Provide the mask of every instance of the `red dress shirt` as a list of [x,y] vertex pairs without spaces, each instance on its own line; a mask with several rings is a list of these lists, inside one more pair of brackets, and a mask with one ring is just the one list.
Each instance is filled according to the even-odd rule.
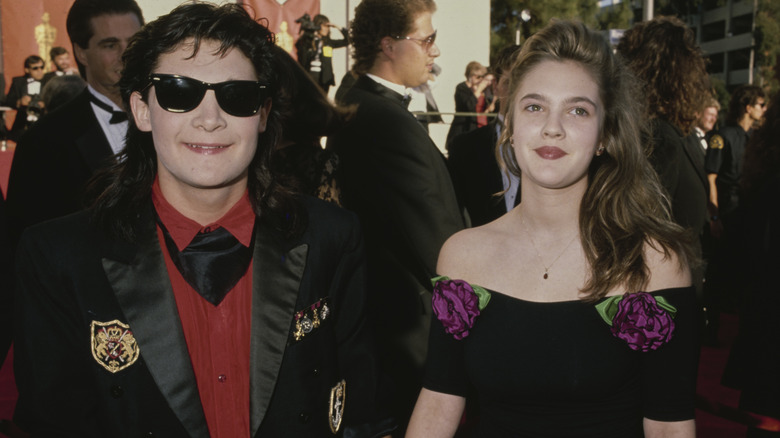
[[[168,252],[162,231],[158,224],[158,235],[175,298],[208,427],[212,438],[250,437],[250,374],[249,370],[252,296],[252,262],[244,275],[218,306],[213,305],[198,294],[185,280],[174,264]],[[179,250],[185,249],[198,232],[223,227],[247,247],[251,242],[255,216],[247,193],[217,222],[204,227],[184,216],[165,200],[159,188],[159,183],[155,180],[152,193],[152,200],[157,213]]]

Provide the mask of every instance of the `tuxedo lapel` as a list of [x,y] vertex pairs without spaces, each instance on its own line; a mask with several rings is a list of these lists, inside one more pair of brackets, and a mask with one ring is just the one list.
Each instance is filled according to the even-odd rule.
[[111,159],[113,152],[105,134],[95,116],[92,108],[90,104],[88,95],[89,91],[85,89],[77,98],[83,110],[79,112],[80,122],[84,124],[83,128],[75,141],[76,146],[88,166],[93,173],[105,167],[106,161]]
[[250,418],[251,436],[255,436],[267,412],[281,366],[282,360],[290,333],[301,281],[306,263],[308,245],[302,244],[287,251],[284,243],[269,226],[258,223],[253,262],[252,328],[250,362]]
[[393,102],[403,109],[408,112],[407,108],[404,105],[402,95],[382,85],[363,74],[356,82],[354,86],[355,87],[362,89],[381,96]]
[[684,150],[688,160],[694,168],[698,177],[707,189],[709,185],[704,169],[705,161],[705,156],[702,152],[698,137],[693,133],[684,139]]
[[209,433],[176,304],[153,219],[147,213],[143,230],[139,232],[137,245],[115,242],[106,251],[107,255],[102,261],[104,270],[141,351],[141,356],[159,389],[191,437],[208,437]]

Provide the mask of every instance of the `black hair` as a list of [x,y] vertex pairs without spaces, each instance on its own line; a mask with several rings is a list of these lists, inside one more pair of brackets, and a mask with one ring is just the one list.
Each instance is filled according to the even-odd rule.
[[44,61],[40,56],[36,55],[31,55],[27,57],[26,57],[24,61],[24,68],[29,68],[33,65],[39,63],[43,63]]
[[[76,0],[70,8],[66,21],[66,28],[68,35],[75,50],[76,45],[84,49],[88,48],[89,41],[94,34],[94,30],[92,26],[92,19],[96,17],[108,15],[135,14],[138,19],[140,26],[144,24],[143,14],[135,0]],[[86,77],[85,67],[75,58],[80,73],[82,77]]]
[[[184,43],[192,44],[193,56],[197,53],[203,41],[214,41],[220,44],[216,54],[223,55],[232,49],[239,50],[253,65],[259,81],[266,84],[272,106],[266,124],[266,130],[258,135],[258,148],[249,166],[248,190],[253,207],[258,217],[269,222],[287,235],[295,234],[302,228],[305,219],[291,191],[279,183],[270,166],[272,154],[281,136],[281,124],[278,106],[278,72],[275,65],[274,36],[267,28],[256,21],[238,4],[215,5],[204,3],[182,5],[146,25],[132,38],[123,56],[124,70],[119,84],[124,106],[129,109],[130,96],[134,93],[141,93],[143,100],[147,99],[149,91],[149,76],[154,70],[162,54],[174,52]],[[99,225],[115,236],[131,240],[135,235],[137,212],[147,206],[151,198],[151,189],[157,173],[157,158],[151,132],[141,132],[130,117],[125,149],[119,154],[117,163],[95,179],[92,190],[106,187],[94,202],[94,218]]]

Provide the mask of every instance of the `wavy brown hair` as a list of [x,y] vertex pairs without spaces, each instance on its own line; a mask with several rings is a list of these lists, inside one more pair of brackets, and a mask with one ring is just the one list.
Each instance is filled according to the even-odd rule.
[[414,21],[417,15],[423,12],[435,12],[437,6],[433,0],[364,0],[355,8],[355,16],[351,24],[350,33],[350,40],[353,45],[353,54],[354,64],[351,70],[359,75],[367,73],[373,66],[377,56],[381,52],[380,45],[382,38],[386,37],[405,36],[413,30]]
[[618,52],[624,59],[626,64],[640,81],[642,85],[642,95],[646,96],[647,106],[647,116],[651,119],[665,119],[680,130],[684,135],[688,135],[693,128],[698,117],[697,113],[711,94],[705,60],[700,47],[696,43],[693,31],[676,17],[658,17],[650,21],[638,23],[624,33],[617,47]]
[[[508,103],[502,110],[506,126],[499,142],[507,145],[514,127],[517,94],[526,75],[541,63],[547,61],[573,61],[584,67],[597,82],[604,107],[604,119],[600,131],[600,141],[606,153],[593,159],[589,169],[588,186],[581,202],[579,214],[580,239],[590,268],[590,274],[581,292],[587,302],[598,300],[617,287],[625,287],[630,292],[641,291],[647,284],[649,274],[644,255],[645,244],[650,244],[668,256],[672,253],[679,255],[682,269],[692,253],[686,232],[671,220],[670,204],[656,174],[647,160],[641,140],[641,134],[645,128],[640,105],[637,101],[635,80],[601,35],[578,22],[554,21],[527,40],[507,74],[509,82]],[[499,160],[508,171],[519,176],[520,170],[512,148],[500,148]]]

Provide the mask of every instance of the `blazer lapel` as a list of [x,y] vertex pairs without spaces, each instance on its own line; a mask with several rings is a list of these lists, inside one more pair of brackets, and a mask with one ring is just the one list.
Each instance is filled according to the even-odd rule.
[[209,433],[176,304],[151,212],[146,212],[144,229],[139,233],[137,245],[115,242],[107,249],[107,255],[102,261],[104,270],[122,310],[141,349],[141,356],[164,397],[191,437],[209,437]]
[[301,280],[306,264],[308,245],[303,243],[286,252],[284,242],[277,235],[271,227],[258,222],[253,262],[252,330],[250,360],[250,420],[251,436],[255,436],[267,412],[281,366],[282,360],[289,337]]

